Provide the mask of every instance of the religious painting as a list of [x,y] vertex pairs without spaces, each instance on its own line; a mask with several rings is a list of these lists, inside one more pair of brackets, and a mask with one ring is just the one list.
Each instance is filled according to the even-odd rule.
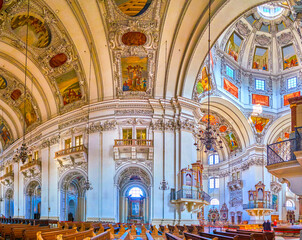
[[301,92],[299,91],[297,92],[292,93],[285,95],[284,96],[284,106],[285,106],[289,105],[289,101],[288,100],[295,97],[299,97],[301,94]]
[[208,123],[209,121],[210,125],[216,125],[220,122],[219,121],[215,116],[211,115],[204,115],[202,118],[202,122]]
[[22,93],[21,94],[21,90],[17,89],[15,89],[11,94],[11,99],[15,101],[19,99]]
[[44,48],[48,46],[50,44],[51,40],[51,34],[47,26],[42,21],[37,18],[33,16],[21,15],[17,15],[12,18],[11,23],[11,27],[15,34],[20,37],[22,41],[26,42],[27,30],[27,22],[28,24],[28,44],[31,46],[39,48]]
[[259,104],[263,106],[268,106],[270,105],[269,100],[269,96],[254,94],[252,94],[252,104]]
[[278,196],[274,194],[272,194],[272,205],[274,210],[277,211],[278,211]]
[[122,77],[123,91],[146,91],[147,87],[147,83],[148,75],[147,70],[148,58],[146,57],[131,56],[131,57],[121,57]]
[[251,115],[251,119],[255,128],[257,132],[258,133],[262,133],[263,130],[269,121],[269,119],[267,118],[252,116]]
[[130,46],[140,46],[145,44],[147,40],[147,38],[145,34],[140,32],[126,32],[122,37],[122,41],[125,45]]
[[75,70],[73,70],[71,71],[66,73],[56,78],[56,82],[57,84],[63,99],[63,104],[66,105],[70,103],[74,102],[81,99],[82,97],[79,81],[77,74]]
[[7,87],[7,83],[6,79],[2,76],[0,74],[0,89],[5,89]]
[[11,141],[11,137],[9,132],[5,125],[2,123],[0,126],[0,134],[2,138],[5,145],[6,145]]
[[283,69],[288,69],[292,67],[298,66],[298,61],[296,53],[293,45],[292,44],[284,47],[282,47],[283,63]]
[[204,67],[202,70],[201,78],[198,82],[196,86],[196,90],[198,94],[201,94],[210,90],[211,90],[211,82],[209,85],[208,80],[208,72],[207,67]]
[[237,33],[233,32],[233,33],[230,37],[226,45],[225,51],[236,61],[238,61],[238,57],[241,47],[243,41],[242,39]]
[[221,133],[226,132],[227,128],[228,127],[224,125],[220,127],[219,130]]
[[230,93],[235,97],[238,98],[238,87],[237,87],[229,81],[228,80],[224,78],[224,89]]
[[227,141],[230,151],[232,152],[238,148],[238,144],[237,140],[232,132],[228,134],[225,137],[225,138]]
[[115,0],[116,3],[119,9],[125,14],[132,17],[140,16],[142,14],[147,10],[150,5],[152,1],[153,0]]
[[255,50],[253,59],[253,63],[252,68],[254,69],[258,69],[268,71],[268,52],[269,54],[268,48],[258,47],[256,47]]
[[136,201],[132,201],[132,216],[139,216],[139,208],[140,202]]
[[66,54],[62,53],[60,53],[54,56],[50,59],[49,63],[52,68],[56,68],[62,65],[67,61],[67,57]]
[[19,108],[23,116],[25,116],[25,121],[27,126],[29,126],[37,121],[37,116],[32,104],[30,100],[28,99],[26,99],[24,103],[24,100],[19,106]]

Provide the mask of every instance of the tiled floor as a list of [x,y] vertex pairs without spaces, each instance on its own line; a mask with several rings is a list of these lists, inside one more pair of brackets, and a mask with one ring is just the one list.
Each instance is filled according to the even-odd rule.
[[299,240],[300,238],[286,237],[281,237],[277,236],[276,239],[277,240]]

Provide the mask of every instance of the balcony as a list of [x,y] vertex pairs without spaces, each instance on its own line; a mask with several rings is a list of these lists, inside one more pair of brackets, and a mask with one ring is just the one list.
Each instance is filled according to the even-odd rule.
[[302,195],[302,189],[298,183],[302,181],[302,127],[300,127],[295,130],[293,138],[283,141],[268,145],[267,148],[267,165],[266,167],[270,173],[280,179],[281,181],[289,183],[289,187],[294,193],[298,195]]
[[182,189],[176,192],[172,188],[171,190],[170,197],[170,201],[171,203],[176,205],[180,211],[184,211],[186,208],[188,212],[199,212],[204,205],[209,205],[211,198],[208,194],[203,191],[194,189]]
[[242,180],[233,180],[229,182],[228,181],[228,186],[230,191],[233,191],[242,189],[243,185],[243,184]]
[[251,204],[251,202],[247,204],[243,204],[243,209],[246,210],[249,215],[252,216],[258,217],[267,216],[271,214],[271,212],[275,211],[275,210],[274,206],[268,203],[264,202],[255,202],[257,203],[252,202]]
[[76,146],[64,149],[59,151],[55,153],[55,158],[61,166],[69,165],[73,165],[76,163],[87,162],[87,148],[83,145],[78,145],[80,146]]
[[114,152],[114,158],[115,160],[128,159],[138,159],[153,160],[153,151],[154,149],[153,144],[153,140],[137,139],[119,139],[115,140],[113,152]]
[[13,184],[14,180],[14,174],[13,172],[9,172],[5,174],[1,177],[0,176],[0,181],[3,185],[7,186]]
[[27,163],[20,167],[20,171],[24,176],[25,177],[34,177],[38,175],[41,171],[41,161],[39,159],[35,160],[35,159],[30,162]]

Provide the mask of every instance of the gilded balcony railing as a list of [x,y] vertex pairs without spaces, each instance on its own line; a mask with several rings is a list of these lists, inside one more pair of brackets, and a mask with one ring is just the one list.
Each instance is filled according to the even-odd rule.
[[36,159],[32,160],[33,161],[27,163],[20,167],[21,172],[22,171],[27,169],[33,166],[38,165],[36,166],[41,166],[41,161],[37,159],[37,160]]
[[76,153],[83,152],[87,153],[87,148],[83,145],[78,145],[80,146],[76,146],[64,149],[59,151],[55,153],[55,158],[56,158],[72,154],[72,153]]
[[9,172],[5,174],[1,177],[0,176],[0,181],[5,179],[9,177],[13,177],[14,175],[14,173],[13,172]]
[[113,141],[115,141],[115,143],[114,147],[125,146],[140,146],[153,147],[153,140],[137,139],[118,139]]

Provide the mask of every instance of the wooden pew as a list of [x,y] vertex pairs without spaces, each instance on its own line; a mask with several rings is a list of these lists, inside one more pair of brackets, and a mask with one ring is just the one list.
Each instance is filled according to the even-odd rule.
[[238,236],[240,240],[250,240],[255,238],[253,238],[253,234],[251,235],[246,235],[237,233],[223,232],[217,231],[216,229],[214,230],[213,231],[214,234],[229,236],[234,237],[234,236]]
[[146,232],[146,239],[149,240],[153,240],[153,238],[149,232]]
[[22,227],[18,226],[19,227],[12,227],[10,240],[21,239],[25,238],[24,237],[24,234],[25,230],[42,230],[47,229],[45,230],[49,229],[49,226],[42,227],[38,226],[30,226],[26,225]]
[[17,227],[19,226],[23,227],[25,225],[23,224],[3,224],[1,227],[1,236],[5,238],[7,237],[5,236],[10,236],[11,232],[11,228],[13,227]]
[[62,230],[61,226],[60,228],[54,228],[42,230],[40,229],[29,229],[25,230],[23,236],[24,234],[24,240],[36,240],[37,238],[37,232],[43,232],[58,231]]
[[236,231],[226,230],[226,232],[228,232],[238,234],[238,233],[241,234],[251,236],[252,233],[253,235],[253,239],[256,240],[267,240],[267,237],[261,232],[252,231],[246,232],[248,231],[242,231],[238,232],[238,230]]
[[185,231],[184,235],[186,240],[210,240],[210,239],[214,240],[218,240],[218,237],[210,238],[197,235],[189,233],[186,233]]
[[95,236],[91,238],[89,237],[85,238],[85,240],[109,240],[114,238],[110,236],[110,231],[105,231],[107,232],[104,232]]
[[238,228],[237,232],[244,233],[244,232],[249,233],[262,233],[266,236],[267,240],[274,240],[275,238],[275,232],[269,232],[263,231],[265,232],[261,231],[255,231],[239,230]]
[[169,240],[182,240],[182,239],[170,233],[166,233],[165,236],[166,234],[166,239]]
[[40,232],[37,232],[37,240],[56,240],[57,236],[60,235],[64,235],[77,233],[77,230],[75,229],[66,229],[62,230],[56,231]]
[[216,234],[205,233],[199,232],[199,235],[204,237],[211,238],[217,237],[220,240],[240,240],[240,239],[237,235],[233,237],[227,236]]
[[58,235],[56,239],[59,240],[83,240],[85,238],[91,238],[95,236],[96,236],[93,230],[93,228],[90,229],[86,231],[81,232],[77,232],[77,233],[63,235],[63,234]]

